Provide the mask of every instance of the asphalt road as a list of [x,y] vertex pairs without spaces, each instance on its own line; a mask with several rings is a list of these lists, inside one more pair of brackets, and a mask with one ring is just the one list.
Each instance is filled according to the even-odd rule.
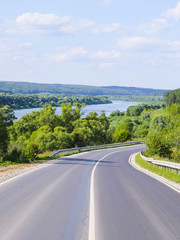
[[[128,162],[129,157],[132,153],[140,151],[144,145],[94,151],[60,159],[46,167],[33,171],[11,180],[0,185],[0,240],[122,240],[171,240],[180,239],[180,194],[169,188],[165,185],[146,175],[134,169]],[[89,234],[89,230],[95,233],[93,235]],[[93,184],[92,181],[92,174],[93,170]],[[93,189],[93,199],[91,193]],[[89,212],[89,208],[94,213]]]

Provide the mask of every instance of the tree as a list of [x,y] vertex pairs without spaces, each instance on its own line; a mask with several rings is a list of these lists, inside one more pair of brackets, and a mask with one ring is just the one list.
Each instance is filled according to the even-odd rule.
[[160,131],[154,130],[155,131],[150,131],[147,137],[147,142],[146,144],[148,148],[147,153],[151,155],[151,156],[156,155],[160,156],[161,157],[166,157],[170,158],[170,157],[172,153],[171,147],[172,149],[172,144],[169,140],[168,136],[164,130]]
[[58,149],[69,148],[73,147],[74,141],[73,135],[69,133],[65,132],[63,128],[58,126],[54,129],[54,133],[53,134],[55,138],[55,149]]
[[112,112],[111,112],[110,116],[112,117],[117,116],[124,116],[126,114],[123,112],[118,111],[120,110],[116,110]]
[[113,135],[113,142],[124,142],[131,139],[132,137],[132,133],[127,130],[118,128],[119,129],[116,129]]
[[3,157],[4,155],[7,151],[8,145],[8,141],[9,137],[7,127],[8,126],[12,125],[13,119],[15,118],[14,115],[13,111],[7,106],[0,105],[0,157]]
[[15,116],[13,111],[10,107],[6,105],[7,106],[0,105],[0,115],[3,121],[6,125],[7,126],[11,126],[13,123],[14,118],[15,120]]
[[8,134],[7,130],[6,125],[3,120],[1,116],[0,117],[0,157],[3,157],[6,152],[7,152],[8,142]]
[[79,119],[80,119],[80,118],[82,114],[81,110],[85,105],[86,104],[74,103],[73,107],[71,103],[64,103],[60,106],[62,107],[61,122],[62,126],[66,128],[67,132],[71,133],[73,130],[73,122]]

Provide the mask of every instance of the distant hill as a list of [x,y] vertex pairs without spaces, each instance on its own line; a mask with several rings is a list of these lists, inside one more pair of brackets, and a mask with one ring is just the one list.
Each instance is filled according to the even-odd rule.
[[83,95],[89,95],[93,96],[104,95],[110,95],[114,96],[121,95],[132,95],[141,96],[145,95],[156,96],[163,96],[166,91],[167,93],[167,90],[154,89],[146,88],[126,87],[114,86],[106,86],[99,87],[93,86],[79,85],[57,84],[46,84],[34,83],[22,82],[4,81],[0,81],[0,92],[8,93],[13,94],[33,94],[46,93],[57,94],[76,95],[74,94]]

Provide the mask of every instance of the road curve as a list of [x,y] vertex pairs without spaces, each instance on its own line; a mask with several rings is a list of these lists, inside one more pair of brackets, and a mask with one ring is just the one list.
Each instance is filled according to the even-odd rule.
[[[0,240],[121,240],[125,240],[172,239],[180,239],[180,194],[179,194],[151,177],[147,176],[131,167],[128,162],[129,157],[132,153],[140,151],[145,145],[139,145],[135,146],[94,151],[63,158],[49,164],[49,166],[33,171],[7,182],[0,184]],[[89,190],[93,188],[93,208],[94,218],[93,223],[89,225],[89,221],[91,221],[91,214],[88,209],[92,208],[92,198]],[[93,239],[89,239],[89,230],[94,232]],[[92,184],[92,174],[94,169],[93,182]]]

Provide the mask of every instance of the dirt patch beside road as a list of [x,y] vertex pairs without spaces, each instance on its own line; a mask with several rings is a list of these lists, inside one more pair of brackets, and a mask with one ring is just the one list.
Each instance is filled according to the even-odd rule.
[[13,165],[1,166],[0,169],[0,183],[5,181],[11,178],[26,172],[32,170],[36,168],[38,168],[42,165],[38,164],[19,164],[17,165]]

